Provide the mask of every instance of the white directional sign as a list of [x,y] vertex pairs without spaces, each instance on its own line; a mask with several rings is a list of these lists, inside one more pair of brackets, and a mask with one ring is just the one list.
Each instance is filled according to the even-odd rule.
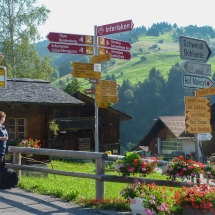
[[203,88],[209,88],[213,86],[214,84],[214,82],[208,77],[201,76],[195,75],[195,76],[187,74],[183,74],[182,79],[183,87],[188,88],[194,88],[198,89]]
[[201,62],[207,62],[212,52],[206,41],[194,38],[192,38],[184,36],[180,36],[179,42],[180,44],[180,58],[183,59],[195,60]]
[[211,140],[212,136],[210,133],[201,133],[203,134],[198,134],[197,137],[197,139],[201,141],[202,140]]
[[209,76],[211,76],[211,64],[207,64],[194,62],[185,61],[181,63],[180,66],[185,72],[195,74]]

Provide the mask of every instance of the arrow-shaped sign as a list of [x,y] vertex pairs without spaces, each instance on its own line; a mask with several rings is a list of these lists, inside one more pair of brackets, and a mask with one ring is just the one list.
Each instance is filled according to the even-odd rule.
[[85,94],[95,94],[95,89],[87,89],[86,91],[85,89]]
[[204,118],[188,118],[190,119],[185,119],[185,123],[190,126],[210,126],[210,119]]
[[134,25],[132,20],[128,20],[124,21],[115,23],[107,24],[108,25],[98,26],[97,29],[97,36],[99,36],[111,34],[123,32],[130,31],[132,30]]
[[96,55],[92,57],[92,63],[97,63],[109,61],[111,58],[111,54],[109,53],[103,53],[105,54]]
[[200,97],[201,96],[205,96],[214,95],[215,93],[215,87],[211,87],[211,88],[204,89],[200,89],[196,90],[196,96]]
[[186,124],[186,133],[198,134],[199,133],[211,133],[212,131],[211,126],[190,126]]
[[203,134],[198,134],[197,137],[197,139],[201,141],[204,140],[211,140],[212,136],[210,133],[201,133]]
[[65,33],[49,32],[47,36],[46,37],[49,41],[54,42],[64,43],[75,44],[79,44],[83,45],[84,44],[93,45],[93,36],[83,35],[69,34]]
[[210,98],[204,98],[192,96],[185,96],[185,103],[188,104],[203,104],[210,105]]
[[73,70],[71,73],[73,77],[80,78],[93,78],[100,79],[101,77],[101,72],[96,72],[89,70]]
[[204,118],[211,119],[211,112],[210,111],[206,112],[196,111],[186,111],[185,113],[185,117],[188,118]]
[[209,88],[213,86],[214,84],[213,79],[212,81],[209,77],[205,77],[196,75],[195,76],[187,74],[183,74],[182,77],[182,79],[183,87],[188,88],[193,88],[197,89],[202,88]]
[[112,48],[114,49],[118,49],[126,51],[129,51],[131,48],[131,44],[129,42],[125,41],[111,39],[107,38],[99,37],[98,40],[99,46],[104,47]]
[[200,104],[185,104],[185,107],[186,111],[197,111],[206,112],[210,110],[210,105]]
[[196,74],[200,75],[211,76],[211,64],[206,64],[202,63],[192,62],[184,61],[180,66],[185,72],[190,73]]
[[207,62],[207,61],[212,53],[212,52],[206,41],[199,39],[184,36],[180,36],[179,40],[180,46],[180,55],[181,59],[185,59],[194,60],[202,62]]

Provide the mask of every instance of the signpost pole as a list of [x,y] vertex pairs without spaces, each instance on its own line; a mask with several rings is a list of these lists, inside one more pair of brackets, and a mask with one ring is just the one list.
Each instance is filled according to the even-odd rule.
[[[98,106],[95,98],[95,152],[99,152],[99,147],[98,132]],[[97,37],[97,26],[94,26],[94,42],[95,40],[94,45],[94,55],[97,55],[98,53]]]
[[[197,137],[198,134],[193,135],[195,136],[195,161],[199,162],[197,161],[199,161],[199,152],[198,154],[199,141]],[[193,96],[196,96],[196,90],[193,90]]]

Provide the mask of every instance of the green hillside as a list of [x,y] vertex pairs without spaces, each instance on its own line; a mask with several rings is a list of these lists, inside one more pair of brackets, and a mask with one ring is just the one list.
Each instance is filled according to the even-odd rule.
[[[114,65],[110,67],[107,74],[112,75],[113,73],[116,79],[117,83],[121,85],[124,79],[129,79],[132,83],[136,83],[139,81],[143,81],[146,77],[147,79],[150,69],[154,67],[161,72],[165,79],[167,78],[167,75],[171,66],[175,64],[176,62],[181,63],[184,61],[180,59],[179,46],[179,42],[174,42],[172,37],[174,30],[162,34],[158,37],[150,36],[145,36],[139,37],[138,42],[132,44],[131,52],[132,56],[131,60],[127,61],[128,60],[121,60],[115,59],[116,61]],[[73,78],[71,74],[72,68],[67,75],[60,78],[53,82],[54,85],[58,86],[59,80],[67,80],[67,82]],[[90,85],[88,79],[84,79],[80,78],[79,81],[81,81],[84,89],[90,88]],[[212,71],[214,71],[215,59],[213,55],[208,62],[212,65]],[[209,45],[213,44],[214,40],[210,40]],[[106,74],[103,73],[102,79],[105,79]],[[145,60],[141,60],[141,57],[145,57]]]

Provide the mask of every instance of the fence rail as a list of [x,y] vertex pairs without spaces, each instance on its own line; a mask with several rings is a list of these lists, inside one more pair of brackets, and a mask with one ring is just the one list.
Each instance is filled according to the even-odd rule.
[[[96,183],[95,182],[96,188],[96,199],[104,199],[104,182],[106,181],[110,182],[125,183],[134,183],[134,177],[127,177],[125,180],[125,177],[105,174],[105,160],[111,161],[115,161],[125,156],[113,155],[109,155],[104,153],[94,152],[77,151],[59,150],[54,149],[34,148],[17,147],[11,146],[9,151],[13,153],[13,163],[6,163],[6,167],[14,169],[17,173],[20,178],[21,176],[21,170],[32,171],[60,175],[76,177],[84,178],[88,178],[95,179]],[[72,172],[56,170],[38,167],[23,165],[21,165],[21,154],[26,154],[45,155],[54,157],[71,158],[80,158],[91,159],[95,160],[96,172],[95,174],[91,174],[78,172]],[[157,180],[141,178],[136,178],[141,182],[145,181],[147,183],[154,183],[160,186],[182,187],[183,186],[189,187],[191,185],[186,182],[182,182],[174,183],[170,181],[162,180]],[[164,165],[167,163],[163,161],[158,161],[158,165]]]

